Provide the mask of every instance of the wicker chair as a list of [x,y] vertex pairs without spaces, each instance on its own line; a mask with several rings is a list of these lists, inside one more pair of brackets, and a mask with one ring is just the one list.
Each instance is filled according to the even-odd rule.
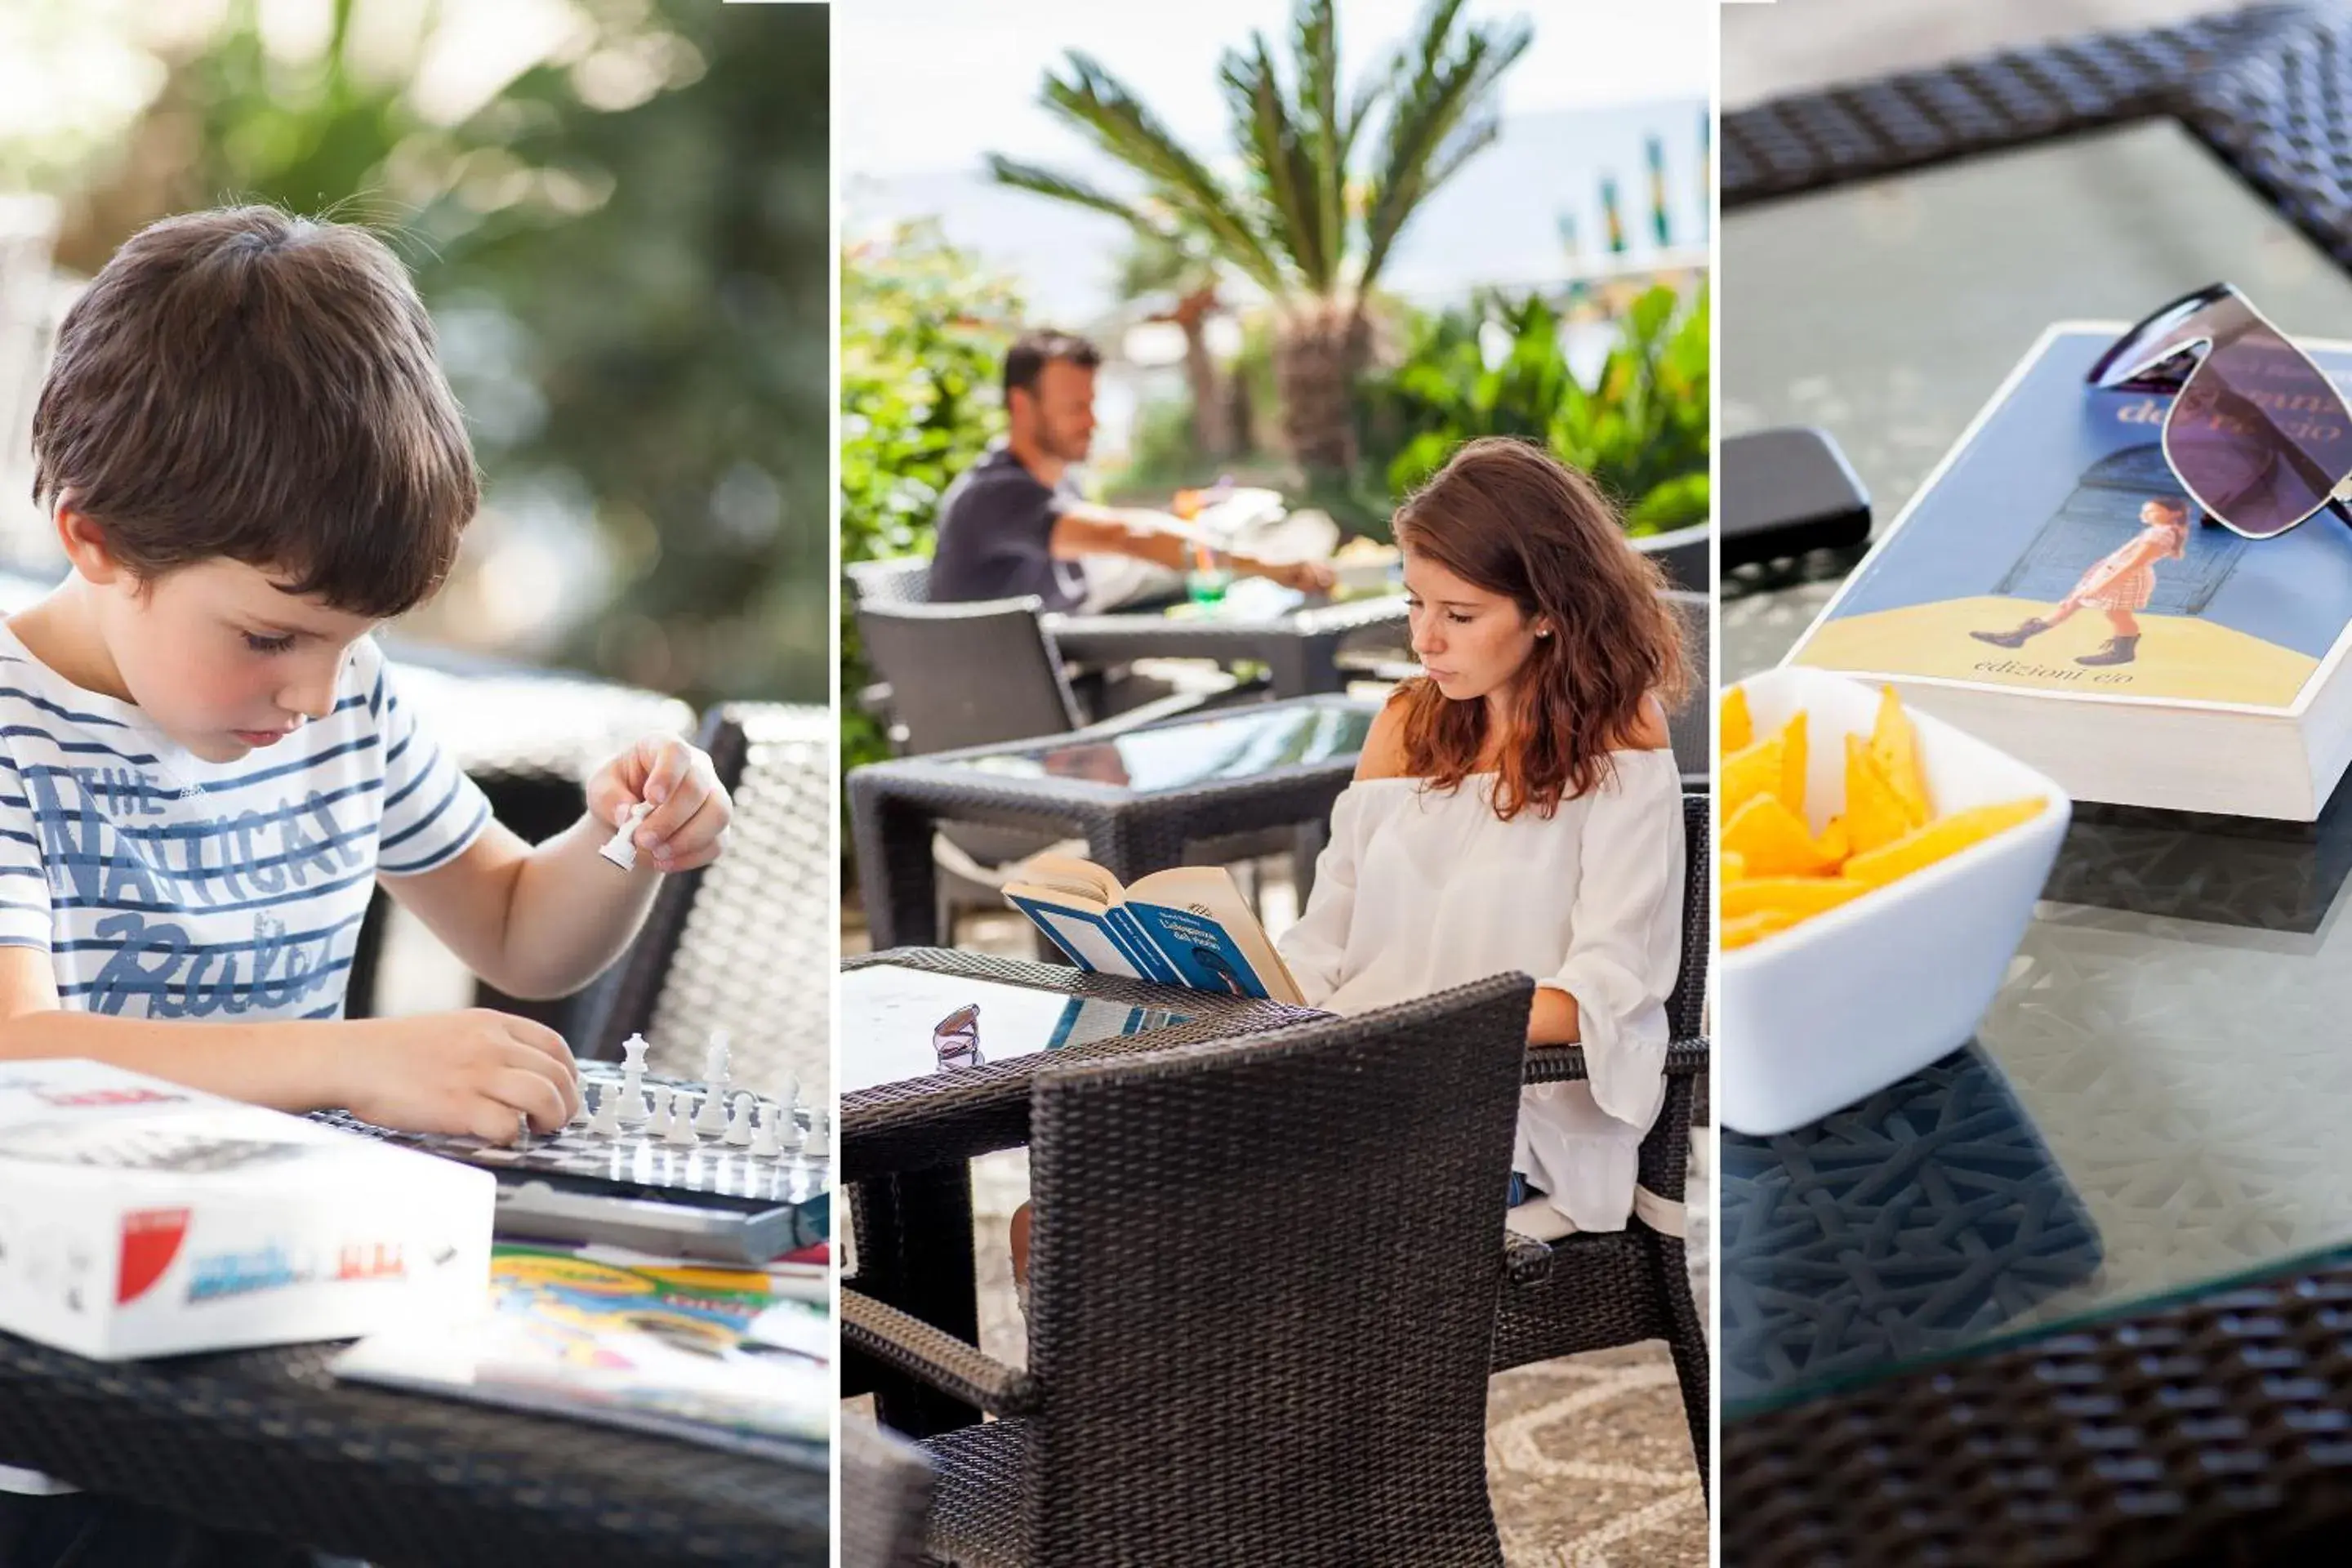
[[858,605],[919,605],[930,603],[929,581],[931,563],[926,558],[917,557],[853,563],[845,567]]
[[939,1470],[929,1542],[934,1556],[961,1564],[1255,1563],[1500,1564],[1483,1458],[1491,1311],[1503,1278],[1492,1240],[1507,1177],[1531,983],[1502,976],[1381,1012],[1252,1037],[1042,1069],[1031,1090],[1033,1232],[1028,1371],[1020,1373],[856,1290],[843,1291],[844,1341],[998,1415],[925,1443]]
[[[1576,1235],[1548,1244],[1513,1236],[1507,1244],[1510,1283],[1502,1295],[1492,1349],[1496,1371],[1588,1351],[1664,1339],[1674,1359],[1702,1485],[1708,1479],[1710,1365],[1703,1326],[1691,1291],[1684,1239],[1652,1229],[1636,1218],[1621,1232]],[[1681,970],[1667,1005],[1675,1043],[1669,1049],[1665,1101],[1639,1153],[1639,1180],[1649,1192],[1678,1205],[1685,1199],[1691,1128],[1706,1120],[1705,1079],[1710,1050],[1701,1033],[1710,936],[1708,795],[1686,794],[1684,800],[1687,864]],[[1528,1051],[1528,1081],[1579,1080],[1587,1075],[1581,1047],[1536,1047]]]
[[824,709],[739,702],[717,708],[704,718],[699,738],[735,801],[730,851],[709,868],[667,878],[635,944],[604,982],[583,1054],[614,1060],[628,1034],[646,1035],[654,1068],[699,1078],[708,1033],[724,1027],[732,1037],[734,1074],[740,1081],[773,1092],[787,1072],[797,1077],[806,1104],[831,1104],[829,1016],[838,938],[833,827],[837,723]]
[[1692,681],[1691,690],[1679,710],[1669,715],[1669,739],[1686,792],[1711,788],[1714,704],[1708,700],[1712,599],[1708,595],[1670,590],[1661,596],[1681,619],[1685,657]]
[[861,1419],[844,1419],[836,1455],[841,1495],[835,1521],[839,1568],[919,1568],[931,1484],[930,1463],[919,1449]]

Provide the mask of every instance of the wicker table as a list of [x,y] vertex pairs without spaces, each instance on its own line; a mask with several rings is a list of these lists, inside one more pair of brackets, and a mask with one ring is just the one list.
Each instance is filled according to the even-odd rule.
[[1124,664],[1144,658],[1197,658],[1228,665],[1247,660],[1266,666],[1276,699],[1340,692],[1345,685],[1338,657],[1343,641],[1355,635],[1394,629],[1402,638],[1407,621],[1406,602],[1402,594],[1339,603],[1308,603],[1262,616],[1139,614],[1047,616],[1046,626],[1059,652],[1066,658],[1095,666]]
[[[1814,1127],[1772,1141],[1725,1139],[1721,1366],[1727,1563],[2252,1561],[2340,1526],[2352,1503],[2347,1301],[2352,1299],[2352,1143],[2341,1132],[2352,1068],[2341,1044],[2352,979],[2331,910],[2352,857],[2352,809],[2343,798],[2308,829],[2083,806],[2011,975],[1969,1049]],[[1802,422],[1832,430],[1888,518],[2049,320],[2133,318],[2189,288],[2231,278],[2288,330],[2341,336],[2352,313],[2352,154],[2341,107],[2352,99],[2352,22],[2340,13],[2269,6],[2209,23],[2029,52],[1776,104],[1726,118],[1724,269],[1742,291],[1723,334],[1727,430]],[[1727,680],[1775,663],[1827,601],[1851,556],[1742,569],[1726,584],[1721,654]]]
[[[1181,863],[1188,844],[1282,827],[1320,827],[1349,780],[1377,705],[1327,695],[1165,721],[1097,738],[1080,733],[1020,748],[985,748],[895,760],[853,770],[847,782],[861,892],[875,948],[928,944],[937,941],[931,838],[941,820],[1041,829],[1084,837],[1093,858],[1123,882]],[[1302,900],[1312,868],[1302,855],[1298,873]]]
[[511,1568],[520,1563],[821,1565],[828,1561],[828,1469],[821,1452],[802,1465],[743,1457],[692,1444],[340,1384],[325,1371],[331,1345],[128,1363],[98,1363],[0,1333],[0,1462],[31,1468],[215,1527],[267,1534],[392,1568]]
[[[1150,1049],[1251,1033],[1321,1016],[1307,1009],[1090,974],[1065,967],[929,949],[899,949],[845,960],[838,1052],[842,1096],[835,1157],[839,1180],[852,1185],[856,1284],[865,1292],[974,1344],[978,1334],[970,1159],[1028,1142],[1029,1079],[1040,1065],[1081,1055]],[[929,1436],[978,1420],[978,1410],[851,1357],[844,1376],[851,1389],[873,1388],[883,1420],[910,1436]],[[919,1031],[966,1000],[980,1004],[982,1064],[955,1067],[938,1060],[928,1037],[904,1038],[909,1022]]]

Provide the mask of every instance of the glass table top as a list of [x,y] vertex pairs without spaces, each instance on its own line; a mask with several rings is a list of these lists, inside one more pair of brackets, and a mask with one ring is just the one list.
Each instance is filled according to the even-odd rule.
[[838,1036],[841,1084],[845,1092],[896,1083],[1108,1037],[1135,1035],[1190,1021],[1187,1014],[879,963],[846,971],[841,976]]
[[[1723,1135],[1723,1390],[1735,1415],[2082,1317],[2142,1306],[2352,1242],[2352,943],[2336,895],[2352,864],[2352,806],[2342,790],[2318,825],[2287,825],[2084,805],[1998,998],[1964,1051],[1817,1126],[1769,1141]],[[1864,481],[1883,528],[2051,320],[2133,320],[2195,286],[2232,280],[2291,334],[2352,336],[2352,281],[2174,123],[2154,121],[1734,211],[1722,230],[1722,433],[1802,423],[1829,430]],[[1829,599],[1851,557],[1732,573],[1723,597],[1720,679],[1729,683],[1777,663]]]
[[1003,777],[1089,779],[1142,794],[1194,787],[1220,780],[1243,779],[1281,767],[1351,759],[1360,751],[1376,709],[1370,703],[1335,697],[1264,705],[1140,729],[1113,737],[963,758],[953,764]]

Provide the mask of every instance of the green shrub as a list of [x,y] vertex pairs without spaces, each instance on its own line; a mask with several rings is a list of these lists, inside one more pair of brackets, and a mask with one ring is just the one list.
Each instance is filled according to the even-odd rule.
[[[1000,383],[1003,359],[1023,313],[1017,292],[946,241],[933,223],[904,225],[886,241],[846,248],[841,268],[841,545],[844,563],[929,554],[939,498],[956,475],[977,459],[1002,426]],[[856,641],[852,593],[845,582],[842,595],[842,766],[846,769],[888,755],[883,730],[858,704],[858,694],[874,680]]]
[[[1640,295],[1619,321],[1619,338],[1589,386],[1575,376],[1561,342],[1561,316],[1543,297],[1482,292],[1468,305],[1408,321],[1403,357],[1361,379],[1357,392],[1364,463],[1356,487],[1367,500],[1384,492],[1391,503],[1427,479],[1463,441],[1483,436],[1514,436],[1541,440],[1564,460],[1588,472],[1623,506],[1630,533],[1652,533],[1702,521],[1709,515],[1708,456],[1710,410],[1708,297],[1703,289],[1685,307],[1674,289],[1660,284]],[[1488,324],[1501,328],[1509,346],[1491,366],[1480,341]]]

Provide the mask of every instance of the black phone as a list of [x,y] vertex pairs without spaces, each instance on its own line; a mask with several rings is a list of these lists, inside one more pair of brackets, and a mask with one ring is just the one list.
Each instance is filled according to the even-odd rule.
[[1821,549],[1852,547],[1868,541],[1871,524],[1870,499],[1846,458],[1829,434],[1816,427],[1791,426],[1762,430],[1724,439],[1720,444],[1719,507],[1722,564],[1726,567],[1787,558]]

